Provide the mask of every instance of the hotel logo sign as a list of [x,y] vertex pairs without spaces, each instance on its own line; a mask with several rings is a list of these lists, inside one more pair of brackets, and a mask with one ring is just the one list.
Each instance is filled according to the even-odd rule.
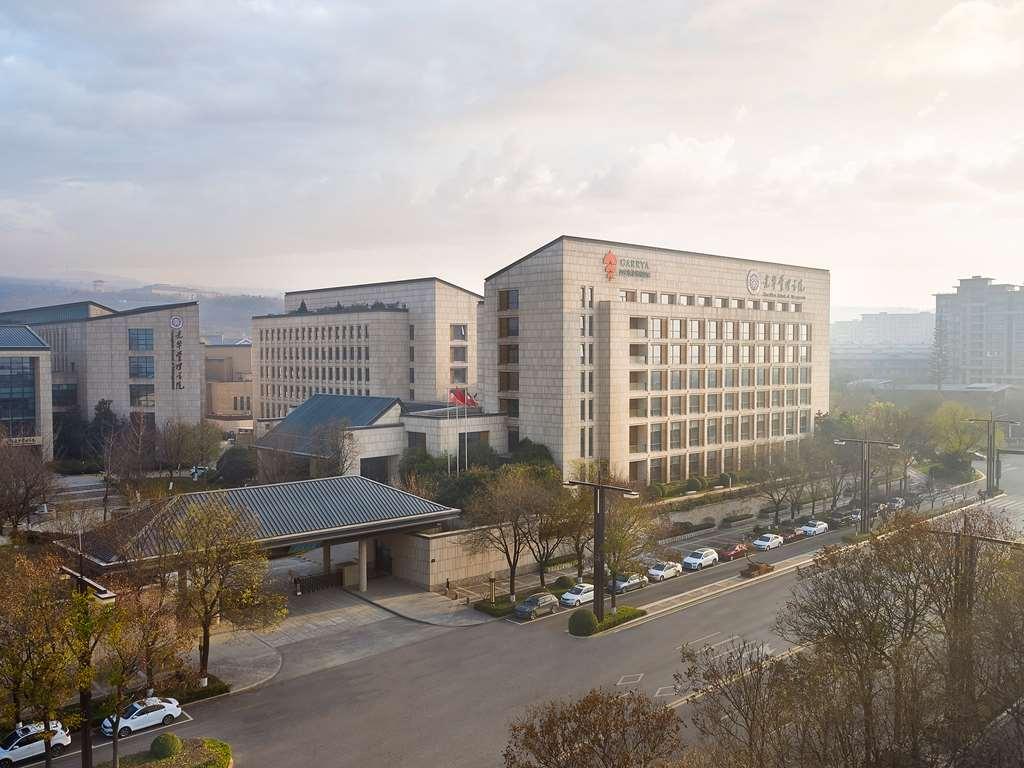
[[610,249],[603,258],[603,263],[607,278],[609,281],[614,279],[616,275],[630,277],[650,278],[651,274],[648,260],[628,257],[618,258]]
[[746,277],[746,284],[748,292],[753,295],[759,294],[769,298],[803,299],[805,292],[803,278],[793,278],[781,273],[774,274],[766,272],[762,273],[755,270],[748,270]]

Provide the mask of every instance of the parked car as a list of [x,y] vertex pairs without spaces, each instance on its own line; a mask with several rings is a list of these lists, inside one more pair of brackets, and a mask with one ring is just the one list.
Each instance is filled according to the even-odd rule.
[[855,510],[851,512],[849,511],[844,512],[836,511],[831,517],[831,527],[838,528],[852,525],[855,521],[859,520],[860,514],[860,510]]
[[827,533],[829,529],[829,526],[826,522],[812,519],[798,529],[806,536],[812,536]]
[[[135,701],[124,709],[118,721],[118,734],[123,738],[143,729],[158,725],[168,725],[181,715],[182,711],[178,701],[172,698],[152,697]],[[103,734],[109,736],[113,735],[114,726],[112,717],[108,717],[102,723],[100,729]]]
[[907,502],[901,497],[893,497],[888,500],[888,506],[892,509],[899,511],[905,508]]
[[608,586],[610,590],[616,594],[621,594],[630,591],[640,589],[648,585],[649,582],[647,576],[636,573],[625,575],[617,575],[610,580]]
[[716,550],[706,547],[695,550],[690,553],[683,561],[683,566],[688,569],[693,570],[700,570],[704,567],[709,567],[719,563],[719,556]]
[[681,575],[683,569],[681,564],[677,562],[667,561],[658,561],[649,568],[647,573],[651,581],[658,582]]
[[754,540],[753,546],[760,551],[765,551],[776,548],[781,547],[784,542],[782,537],[778,534],[766,533]]
[[[45,754],[45,732],[43,723],[39,722],[27,725],[9,732],[0,742],[0,768],[10,768],[14,763]],[[62,754],[71,743],[71,738],[60,721],[50,721],[49,729],[52,734],[51,739],[51,754],[55,756]]]
[[569,607],[577,607],[584,603],[591,602],[594,600],[594,586],[586,583],[578,583],[561,595],[559,602],[564,606]]
[[738,542],[725,549],[719,551],[720,560],[727,562],[743,556],[750,550],[749,546],[742,542]]
[[558,600],[555,596],[548,593],[537,593],[517,603],[513,610],[516,617],[523,620],[534,619],[541,615],[555,613],[557,609]]
[[789,543],[805,537],[803,530],[798,528],[788,531],[782,532],[783,543]]

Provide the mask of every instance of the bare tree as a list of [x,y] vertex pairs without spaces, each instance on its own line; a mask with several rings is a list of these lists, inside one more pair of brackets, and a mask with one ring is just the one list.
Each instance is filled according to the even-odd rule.
[[314,453],[319,457],[311,463],[311,476],[316,477],[342,476],[351,474],[357,470],[359,463],[358,442],[347,421],[316,429],[311,437]]
[[207,466],[215,462],[220,453],[222,434],[218,428],[211,424],[201,422],[190,425],[187,432],[188,438],[186,442],[186,455],[187,464],[191,467]]
[[510,725],[510,737],[503,754],[505,768],[651,768],[675,754],[680,746],[680,722],[674,711],[636,691],[623,694],[595,688],[577,700],[557,701],[534,707]]
[[524,534],[528,548],[538,565],[541,587],[546,586],[546,573],[552,560],[561,549],[569,535],[570,514],[576,498],[562,486],[560,473],[552,465],[530,467],[529,474],[530,486],[522,496],[523,502],[528,504],[524,518]]
[[[613,497],[608,503],[606,515],[604,549],[605,562],[613,582],[617,575],[628,575],[631,571],[641,569],[639,557],[652,549],[656,544],[657,519],[651,508],[638,501]],[[616,594],[613,588],[610,595],[612,611],[616,611]],[[606,578],[604,574],[594,574],[595,579]]]
[[11,445],[0,437],[0,533],[8,524],[14,533],[18,532],[20,526],[28,521],[32,513],[51,498],[57,487],[56,477],[39,453],[27,447]]
[[474,528],[470,545],[479,550],[495,549],[502,554],[508,567],[510,600],[515,601],[515,581],[520,558],[528,548],[527,525],[527,510],[530,505],[529,496],[533,492],[529,467],[525,465],[508,465],[501,468],[492,480],[473,496],[465,512],[466,522]]
[[175,422],[168,420],[156,436],[156,447],[158,459],[164,466],[168,473],[168,479],[173,480],[176,474],[189,460],[189,445],[192,429],[191,425],[180,422]]

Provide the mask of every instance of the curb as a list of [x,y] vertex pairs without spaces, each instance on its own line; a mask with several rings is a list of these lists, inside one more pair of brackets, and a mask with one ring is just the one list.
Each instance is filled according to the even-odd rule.
[[393,615],[422,625],[449,628],[468,628],[485,624],[495,621],[501,620],[505,617],[488,617],[480,621],[469,624],[453,624],[436,622],[408,615],[389,607],[374,601],[356,592],[345,589],[346,593]]

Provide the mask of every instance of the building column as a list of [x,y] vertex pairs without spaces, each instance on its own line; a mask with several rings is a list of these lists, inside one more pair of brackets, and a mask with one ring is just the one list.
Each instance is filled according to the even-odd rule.
[[367,539],[360,539],[358,542],[358,557],[359,591],[363,592],[367,591],[367,561],[368,557],[367,550]]
[[323,571],[324,575],[330,575],[332,567],[331,558],[331,542],[325,540],[322,544]]

